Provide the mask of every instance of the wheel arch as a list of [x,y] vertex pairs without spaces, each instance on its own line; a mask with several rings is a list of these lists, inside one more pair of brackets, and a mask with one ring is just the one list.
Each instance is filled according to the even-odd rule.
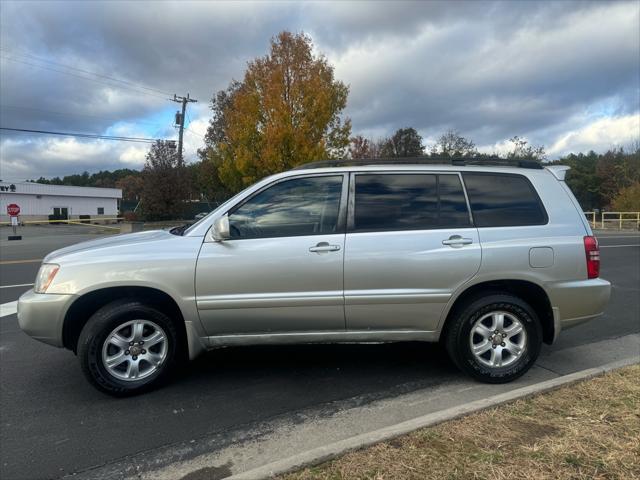
[[179,337],[178,341],[179,351],[186,359],[189,351],[185,320],[182,312],[177,303],[170,295],[163,291],[152,287],[134,286],[119,286],[117,287],[106,287],[85,293],[76,299],[68,309],[63,320],[62,339],[64,347],[77,353],[77,345],[80,333],[91,316],[102,307],[115,300],[126,298],[138,300],[158,309],[169,316],[175,325]]
[[543,332],[543,341],[548,344],[553,343],[555,332],[553,310],[547,293],[541,286],[531,281],[519,279],[506,279],[502,280],[493,280],[477,283],[468,287],[459,293],[451,303],[446,315],[440,334],[440,339],[445,338],[446,330],[452,317],[459,313],[462,307],[477,298],[496,293],[507,293],[519,297],[533,308],[540,320]]

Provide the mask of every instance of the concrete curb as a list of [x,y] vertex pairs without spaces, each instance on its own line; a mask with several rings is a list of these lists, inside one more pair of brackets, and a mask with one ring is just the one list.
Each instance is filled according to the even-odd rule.
[[631,357],[598,367],[584,370],[490,397],[419,417],[387,427],[352,437],[320,447],[237,474],[230,476],[227,480],[259,480],[271,477],[309,466],[316,465],[334,458],[350,451],[362,448],[406,434],[421,428],[432,426],[440,423],[529,396],[547,392],[579,381],[586,380],[616,369],[635,364],[640,362],[640,357]]

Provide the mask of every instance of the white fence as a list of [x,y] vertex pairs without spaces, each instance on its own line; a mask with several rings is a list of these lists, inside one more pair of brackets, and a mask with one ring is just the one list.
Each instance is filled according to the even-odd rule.
[[584,212],[592,228],[611,229],[640,229],[640,212],[602,212],[598,214],[592,211],[590,212]]

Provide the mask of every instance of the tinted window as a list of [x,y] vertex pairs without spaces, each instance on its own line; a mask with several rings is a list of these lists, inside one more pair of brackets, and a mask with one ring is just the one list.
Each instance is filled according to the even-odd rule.
[[439,227],[466,227],[470,226],[470,219],[467,205],[464,193],[460,179],[457,175],[438,175],[438,189],[440,205],[439,208]]
[[229,215],[231,238],[258,238],[309,235],[332,233],[337,231],[338,214],[342,185],[342,176],[325,176],[293,179],[278,183],[252,197]]
[[463,174],[464,180],[472,211],[475,224],[479,227],[539,225],[547,223],[547,215],[537,194],[530,183],[525,177],[518,175],[496,174]]
[[354,231],[412,230],[441,228],[455,226],[469,226],[469,219],[464,196],[459,178],[453,175],[417,174],[373,174],[371,175],[356,175],[355,190]]

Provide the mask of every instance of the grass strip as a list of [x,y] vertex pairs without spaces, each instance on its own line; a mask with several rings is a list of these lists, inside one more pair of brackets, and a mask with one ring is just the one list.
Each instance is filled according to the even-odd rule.
[[326,463],[278,477],[284,480],[313,480],[370,479],[374,480],[485,479],[640,479],[640,366],[634,365],[585,381],[425,429],[348,454]]

